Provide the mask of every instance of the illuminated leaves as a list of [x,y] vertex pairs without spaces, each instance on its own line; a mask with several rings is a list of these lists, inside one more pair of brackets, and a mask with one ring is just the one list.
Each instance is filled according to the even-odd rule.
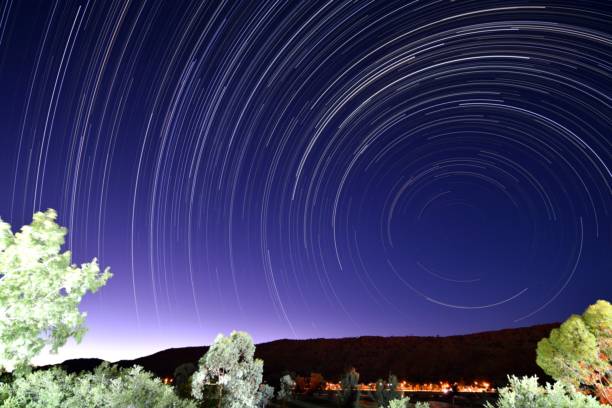
[[0,220],[0,370],[10,370],[25,371],[30,362],[46,345],[55,353],[71,337],[80,341],[85,333],[84,322],[86,315],[77,308],[86,292],[94,292],[106,283],[111,276],[108,268],[101,273],[96,259],[78,266],[71,264],[71,252],[60,252],[67,230],[56,223],[57,213],[52,209],[34,214],[32,223],[22,227],[20,232],[12,234],[10,225]]
[[610,360],[612,337],[612,306],[609,302],[601,300],[590,306],[582,316],[573,315],[557,329],[552,330],[549,338],[545,338],[538,343],[537,354],[537,363],[548,374],[557,380],[566,382],[575,386],[585,386],[594,391],[602,401],[611,402],[612,392],[610,385],[612,374],[612,364]]
[[493,406],[489,403],[485,404],[487,408],[518,408],[522,407],[537,408],[599,408],[602,406],[593,398],[576,391],[573,386],[560,382],[553,384],[548,384],[544,387],[539,386],[537,377],[524,377],[520,378],[513,376],[508,376],[509,383],[508,387],[500,388],[498,401]]
[[261,395],[258,391],[262,381],[263,361],[259,359],[254,359],[255,347],[251,338],[247,333],[234,331],[227,338],[220,334],[208,351],[201,359],[199,370],[193,375],[192,384],[192,394],[196,399],[201,400],[205,398],[206,388],[215,388],[216,394],[213,398],[220,399],[223,407],[228,408],[251,408],[256,405]]

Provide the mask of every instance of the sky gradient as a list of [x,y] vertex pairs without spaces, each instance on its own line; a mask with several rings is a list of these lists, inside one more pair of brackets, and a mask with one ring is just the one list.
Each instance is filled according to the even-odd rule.
[[371,335],[449,335],[560,321],[600,298],[612,298],[612,10],[607,1],[306,1],[186,1],[179,7],[175,1],[4,1],[0,5],[0,215],[14,227],[29,223],[34,211],[55,207],[61,224],[70,228],[67,244],[77,263],[98,257],[102,266],[110,266],[114,275],[105,288],[83,300],[90,330],[81,346],[68,345],[58,357],[98,356],[110,359],[133,357],[173,346],[209,344],[217,333],[237,329],[249,331],[257,342],[279,339]]

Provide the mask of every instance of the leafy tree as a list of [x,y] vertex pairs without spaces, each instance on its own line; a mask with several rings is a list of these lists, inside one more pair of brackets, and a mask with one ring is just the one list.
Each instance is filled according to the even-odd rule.
[[557,382],[552,385],[547,383],[545,387],[539,386],[537,377],[526,377],[518,378],[514,376],[508,376],[509,386],[498,389],[499,395],[497,402],[493,405],[487,402],[485,408],[516,408],[520,407],[539,408],[598,408],[603,407],[595,398],[583,394],[579,392],[571,385],[561,382]]
[[180,396],[184,398],[191,396],[191,380],[192,376],[197,370],[196,364],[190,363],[185,363],[178,366],[175,370],[173,375],[175,392]]
[[602,402],[612,404],[612,366],[611,362],[612,354],[612,305],[606,301],[600,300],[593,305],[589,306],[582,316],[573,315],[558,328],[552,330],[550,336],[540,341],[537,348],[537,364],[548,374],[556,380],[563,381],[576,387],[583,386],[595,392]]
[[287,401],[292,400],[294,390],[296,386],[296,382],[293,379],[290,374],[286,374],[280,378],[280,388],[277,394],[277,399],[283,402],[283,406],[285,406]]
[[203,400],[207,386],[215,387],[219,407],[230,408],[251,408],[257,405],[258,391],[262,381],[263,361],[254,357],[255,347],[251,338],[247,333],[234,331],[227,337],[219,334],[213,344],[200,361],[199,369],[192,377],[192,396],[199,400]]
[[32,224],[22,227],[20,232],[13,234],[10,225],[0,220],[0,370],[23,372],[27,371],[30,361],[46,346],[50,346],[51,351],[56,352],[71,336],[80,342],[86,330],[83,325],[86,315],[77,308],[86,292],[94,292],[106,283],[111,276],[108,268],[101,274],[96,258],[78,267],[72,264],[70,251],[60,253],[67,231],[56,223],[57,213],[50,209],[45,212],[34,213]]

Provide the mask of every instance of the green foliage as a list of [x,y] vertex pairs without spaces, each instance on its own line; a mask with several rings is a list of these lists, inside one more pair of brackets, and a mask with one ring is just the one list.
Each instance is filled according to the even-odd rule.
[[597,342],[601,359],[607,359],[608,363],[612,357],[612,306],[608,301],[600,300],[588,307],[582,317],[585,324],[597,340]]
[[22,227],[20,232],[13,234],[10,225],[0,219],[0,370],[25,372],[33,358],[47,345],[54,353],[72,337],[80,342],[86,330],[83,324],[86,314],[79,311],[78,306],[86,292],[94,292],[106,283],[111,275],[107,268],[102,274],[95,259],[78,267],[71,263],[71,255],[70,251],[60,252],[67,230],[55,222],[58,214],[52,209],[34,214],[32,223]]
[[407,408],[410,401],[410,397],[406,397],[402,398],[399,398],[388,401],[388,407],[391,408]]
[[612,403],[612,394],[610,390],[610,384],[612,380],[612,366],[611,362],[612,352],[612,306],[609,302],[601,300],[590,306],[582,316],[573,315],[557,329],[553,329],[549,337],[542,340],[538,343],[537,354],[537,364],[549,375],[558,381],[562,381],[577,387],[583,386],[595,392],[602,401]]
[[430,406],[428,402],[417,402],[412,405],[409,397],[406,397],[400,398],[399,397],[388,401],[388,407],[391,408],[406,408],[410,407],[419,408],[430,408]]
[[509,376],[509,386],[499,389],[499,396],[497,402],[493,405],[487,403],[485,408],[585,408],[599,408],[603,407],[593,397],[577,392],[573,386],[558,381],[554,385],[548,384],[544,387],[539,386],[537,377],[526,377],[518,378],[514,376]]
[[0,408],[70,408],[95,407],[116,408],[146,408],[150,407],[169,408],[195,408],[195,404],[190,401],[182,400],[175,395],[171,387],[162,383],[159,379],[137,366],[122,370],[103,364],[92,373],[68,374],[58,368],[33,372],[17,377],[11,384],[3,384],[0,388]]
[[200,361],[199,370],[192,376],[192,396],[198,400],[205,400],[205,391],[211,387],[216,388],[217,394],[216,398],[224,408],[251,408],[257,405],[257,400],[260,396],[258,392],[262,380],[263,366],[263,361],[254,357],[255,347],[251,338],[247,333],[234,331],[227,338],[222,335],[217,336],[214,343]]

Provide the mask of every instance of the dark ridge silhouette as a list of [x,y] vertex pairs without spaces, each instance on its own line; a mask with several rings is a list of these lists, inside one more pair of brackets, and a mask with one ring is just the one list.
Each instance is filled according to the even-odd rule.
[[[390,372],[402,379],[414,382],[461,381],[488,380],[501,385],[508,374],[523,375],[537,375],[541,378],[549,380],[535,362],[537,342],[560,324],[547,324],[529,327],[444,337],[419,337],[415,336],[387,337],[366,336],[357,338],[290,340],[284,339],[257,345],[256,356],[264,360],[264,379],[272,383],[276,383],[282,374],[288,372],[304,375],[314,372],[322,373],[327,380],[337,381],[347,366],[354,366],[359,372],[361,382],[368,382],[387,377]],[[204,346],[167,349],[135,360],[123,360],[115,363],[124,368],[137,364],[161,377],[172,375],[176,367],[184,363],[196,363],[209,347]],[[78,359],[66,361],[60,365],[70,372],[90,370],[103,361],[98,359]]]

